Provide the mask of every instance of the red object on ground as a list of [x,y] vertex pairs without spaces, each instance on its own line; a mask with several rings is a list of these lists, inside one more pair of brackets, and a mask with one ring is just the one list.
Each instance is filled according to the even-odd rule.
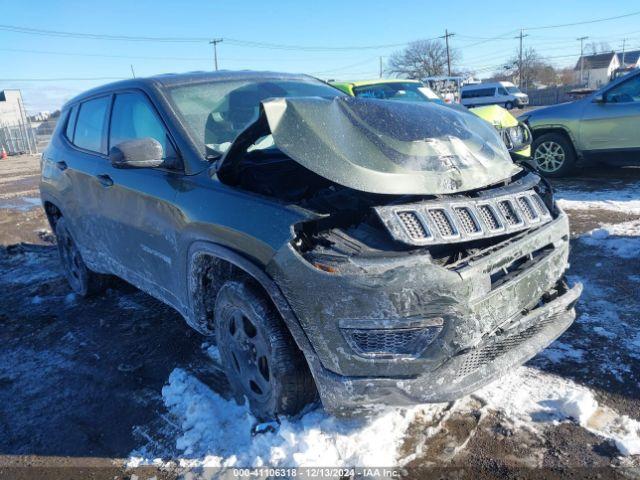
[[6,151],[4,147],[2,147],[0,158],[4,159],[8,158],[6,157],[8,156]]

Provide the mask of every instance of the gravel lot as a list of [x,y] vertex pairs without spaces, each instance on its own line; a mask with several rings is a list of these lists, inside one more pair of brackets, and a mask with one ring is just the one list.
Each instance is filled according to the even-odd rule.
[[88,478],[128,478],[134,473],[140,478],[174,478],[187,470],[203,476],[220,474],[218,467],[282,460],[281,465],[366,466],[403,465],[406,478],[423,478],[435,468],[449,473],[464,468],[476,478],[562,478],[567,474],[620,478],[640,478],[640,456],[633,451],[640,443],[640,389],[640,169],[597,168],[556,183],[558,195],[572,222],[571,282],[583,282],[586,288],[578,307],[579,319],[561,338],[525,366],[477,393],[448,405],[431,405],[380,413],[372,418],[340,421],[327,417],[319,406],[300,418],[284,419],[277,432],[251,436],[251,419],[244,408],[227,401],[226,382],[216,365],[215,352],[202,337],[188,329],[178,313],[121,281],[103,295],[86,301],[74,296],[61,276],[54,241],[38,201],[38,157],[21,156],[0,161],[0,419],[0,478],[25,478],[37,468],[41,478]]

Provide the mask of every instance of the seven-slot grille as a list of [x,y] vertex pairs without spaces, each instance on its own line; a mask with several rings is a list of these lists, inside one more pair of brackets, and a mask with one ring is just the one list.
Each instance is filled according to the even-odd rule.
[[516,232],[551,221],[551,214],[542,200],[533,189],[522,192],[491,197],[465,198],[458,197],[446,200],[436,200],[408,205],[397,205],[376,207],[375,210],[394,238],[405,243],[415,245],[427,245],[462,242]]

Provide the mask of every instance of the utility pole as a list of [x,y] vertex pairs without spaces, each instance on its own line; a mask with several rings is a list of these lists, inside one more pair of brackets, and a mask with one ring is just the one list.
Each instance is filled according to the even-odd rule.
[[517,39],[519,38],[519,60],[518,64],[519,78],[519,87],[523,89],[523,39],[529,35],[523,33],[523,29],[521,29],[519,37],[514,37]]
[[446,45],[447,61],[447,66],[448,76],[451,76],[451,63],[450,54],[449,41],[449,37],[451,37],[455,35],[454,33],[449,33],[448,30],[445,30],[445,35],[438,38],[444,38],[445,40]]
[[214,39],[209,42],[209,43],[213,45],[214,51],[214,67],[215,71],[218,71],[218,67],[217,48],[217,44],[223,42],[223,38],[217,38],[219,39]]
[[382,78],[383,74],[383,58],[381,55],[379,58],[379,78]]
[[584,37],[580,37],[576,40],[580,41],[580,83],[582,87],[582,85],[584,81],[583,79],[584,61],[584,51],[583,49],[584,41],[590,37],[586,36],[582,36]]
[[621,63],[620,67],[623,68],[625,67],[625,56],[626,40],[628,39],[624,38],[623,40],[622,47],[622,56]]
[[133,78],[136,78],[134,69],[133,64],[130,64],[132,75]]

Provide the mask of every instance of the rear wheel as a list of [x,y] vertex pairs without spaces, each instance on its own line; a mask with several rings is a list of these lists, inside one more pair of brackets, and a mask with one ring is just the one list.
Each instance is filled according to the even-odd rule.
[[576,159],[574,150],[569,140],[561,134],[557,133],[550,133],[541,136],[535,139],[532,146],[532,156],[537,169],[545,176],[550,177],[562,177],[568,175],[575,167],[575,163]]
[[514,106],[513,102],[510,101],[505,103],[505,109],[510,110],[511,110],[515,107]]
[[55,229],[58,250],[64,274],[73,291],[77,294],[84,297],[99,293],[106,288],[108,281],[108,276],[99,274],[90,270],[85,264],[74,240],[66,224],[64,217],[60,217],[56,222]]
[[278,414],[296,414],[306,405],[316,399],[317,393],[313,379],[303,356],[284,325],[280,316],[271,303],[256,289],[244,282],[236,281],[228,281],[221,288],[217,296],[215,308],[215,326],[217,343],[225,372],[238,400],[246,396],[253,414],[260,419],[269,419]]

